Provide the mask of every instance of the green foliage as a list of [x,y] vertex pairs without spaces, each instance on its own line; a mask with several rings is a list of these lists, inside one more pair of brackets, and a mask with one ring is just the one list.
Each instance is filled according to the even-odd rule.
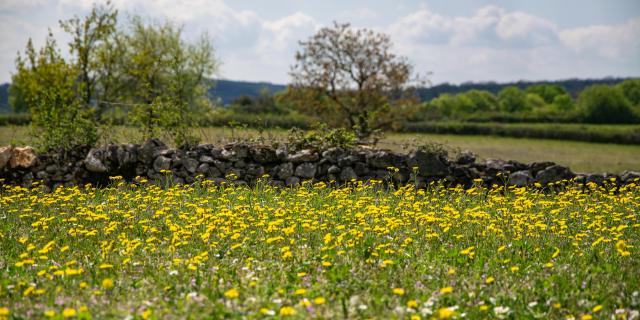
[[535,93],[527,93],[526,96],[526,106],[525,110],[538,110],[543,108],[547,106],[544,99],[537,94]]
[[[162,135],[170,137],[178,144],[191,143],[195,141],[188,133],[194,119],[209,111],[212,107],[207,94],[211,82],[207,79],[218,68],[211,42],[205,34],[193,44],[183,41],[181,28],[169,22],[161,24],[144,22],[141,17],[133,17],[123,26],[117,24],[117,12],[108,1],[105,6],[95,6],[85,18],[76,17],[59,23],[62,29],[70,35],[69,51],[70,61],[63,60],[51,35],[42,49],[37,53],[30,40],[27,45],[24,58],[19,55],[17,61],[17,72],[13,77],[10,89],[10,102],[16,112],[30,111],[36,127],[51,127],[68,122],[55,119],[84,118],[91,114],[94,122],[118,122],[130,117],[132,124],[141,126],[143,137]],[[62,114],[42,116],[37,112],[71,112],[69,108],[79,108],[73,115]],[[92,134],[86,134],[84,142],[95,141]],[[45,111],[46,99],[52,99],[50,108]],[[47,120],[58,121],[56,125],[42,122]],[[63,142],[55,139],[50,144]],[[48,93],[49,88],[56,93]],[[66,104],[62,109],[58,104]],[[80,129],[85,126],[79,122]]]
[[332,129],[322,123],[313,130],[305,131],[295,128],[291,129],[287,137],[287,146],[293,150],[310,149],[315,149],[320,150],[332,147],[339,147],[347,149],[354,146],[358,138],[352,131],[342,128]]
[[561,94],[563,95],[558,95],[554,97],[552,104],[553,111],[554,110],[555,110],[559,112],[569,112],[573,110],[574,109],[574,105],[573,101],[569,95],[567,94]]
[[474,108],[473,101],[464,95],[461,94],[457,95],[453,95],[445,94],[435,99],[430,103],[431,107],[435,109],[439,114],[445,117],[452,117],[459,116],[463,114],[467,114],[473,112]]
[[31,123],[31,118],[29,114],[23,113],[7,113],[5,114],[0,114],[0,126],[6,126],[17,125],[21,126],[28,125]]
[[285,114],[291,110],[284,106],[265,88],[260,91],[260,92],[258,97],[254,97],[243,95],[234,100],[229,108],[235,112],[257,114]]
[[127,29],[119,32],[118,36],[124,48],[124,63],[120,66],[123,80],[125,84],[123,101],[134,103],[151,103],[158,97],[162,96],[171,100],[184,102],[191,110],[206,109],[210,108],[210,102],[206,94],[210,83],[205,77],[212,75],[217,68],[212,45],[209,38],[204,34],[196,43],[188,43],[183,40],[181,28],[169,22],[161,24],[155,23],[146,23],[141,17],[134,17],[130,21]]
[[18,111],[27,107],[31,115],[32,136],[39,148],[46,150],[72,147],[76,145],[93,145],[97,140],[97,125],[93,116],[93,110],[78,99],[78,87],[75,81],[77,73],[73,65],[67,63],[58,52],[55,41],[50,34],[46,40],[43,48],[36,52],[29,40],[24,57],[19,55],[17,61],[18,72],[13,76],[13,84],[10,88],[13,105]]
[[185,106],[186,103],[177,102],[171,99],[160,96],[155,99],[152,103],[135,105],[130,115],[131,123],[141,128],[143,140],[154,137],[159,137],[171,139],[177,146],[186,145],[192,145],[197,143],[198,139],[191,133],[190,129],[194,123],[194,114],[190,113]]
[[631,79],[621,82],[616,86],[621,89],[624,95],[631,103],[633,105],[640,108],[640,79]]
[[44,88],[34,103],[35,103],[31,109],[32,120],[31,124],[32,128],[32,135],[35,139],[36,144],[38,148],[45,151],[55,149],[67,149],[77,146],[92,146],[98,141],[98,130],[93,117],[93,110],[80,106],[78,101],[67,96],[65,92],[58,87],[54,87]]
[[73,66],[76,70],[77,76],[77,92],[79,96],[79,100],[85,105],[91,105],[93,100],[97,98],[96,90],[99,85],[112,79],[111,68],[106,67],[103,59],[103,53],[108,47],[108,42],[112,41],[116,28],[118,12],[107,2],[106,6],[94,6],[89,14],[83,18],[76,16],[68,20],[60,22],[60,25],[65,32],[70,35],[72,39],[69,45],[70,53],[74,60]]
[[629,101],[625,96],[621,88],[602,85],[595,85],[584,90],[579,96],[577,100],[577,105],[585,121],[589,123],[633,123],[638,120],[638,116],[634,111]]
[[535,94],[542,98],[544,102],[548,104],[552,103],[557,96],[568,95],[567,91],[562,87],[557,85],[547,84],[538,84],[532,85],[526,88],[525,92],[529,94]]
[[478,90],[471,90],[462,94],[462,95],[468,98],[473,106],[473,112],[480,112],[495,111],[499,109],[499,103],[496,97],[492,94],[490,92]]
[[498,99],[500,104],[501,110],[508,112],[516,112],[521,111],[528,110],[528,107],[526,99],[526,94],[521,90],[514,86],[504,88],[504,89],[500,91],[498,95]]

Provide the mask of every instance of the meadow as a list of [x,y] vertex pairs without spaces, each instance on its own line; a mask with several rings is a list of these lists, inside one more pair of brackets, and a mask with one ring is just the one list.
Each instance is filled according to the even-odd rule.
[[[640,145],[627,145],[558,140],[471,135],[409,133],[387,133],[380,142],[379,147],[401,152],[405,152],[417,146],[428,144],[442,144],[449,150],[452,155],[461,150],[470,150],[478,154],[481,159],[493,158],[510,159],[528,163],[539,161],[553,161],[569,167],[576,172],[609,173],[621,173],[626,170],[640,171]],[[200,137],[203,143],[212,143],[220,145],[234,141],[252,141],[270,143],[277,141],[285,141],[288,130],[276,129],[260,130],[241,127],[206,127],[194,129],[193,132]],[[0,126],[0,146],[15,143],[19,145],[27,145],[33,143],[28,136],[29,126]],[[111,141],[122,142],[140,142],[142,139],[134,129],[125,127],[114,127],[100,144]]]
[[253,187],[226,185],[216,186],[206,181],[187,186],[154,186],[141,179],[127,184],[116,177],[109,188],[60,188],[51,193],[5,185],[0,193],[0,319],[126,318],[133,319],[230,318],[281,318],[530,319],[626,319],[640,316],[640,229],[640,186],[634,183],[615,191],[593,185],[586,191],[570,188],[550,193],[531,189],[446,189],[435,185],[418,191],[409,186],[398,189],[385,189],[379,184],[355,184],[339,187],[306,183],[296,188],[274,188],[262,183]]

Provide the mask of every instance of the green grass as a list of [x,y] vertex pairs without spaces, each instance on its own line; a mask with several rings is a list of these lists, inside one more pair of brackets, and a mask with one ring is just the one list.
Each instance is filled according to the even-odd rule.
[[528,163],[538,161],[553,161],[568,166],[576,172],[599,172],[620,173],[626,170],[640,170],[640,146],[634,145],[624,145],[571,141],[483,136],[446,135],[432,134],[392,134],[387,137],[381,145],[386,147],[385,142],[390,142],[396,145],[390,146],[399,151],[398,145],[405,143],[413,144],[436,143],[441,143],[452,149],[465,150],[470,150],[478,154],[479,158],[489,158],[510,159]]
[[425,133],[502,136],[509,137],[532,138],[580,141],[640,145],[640,125],[606,125],[559,123],[505,123],[487,122],[431,121],[427,122],[407,123],[403,131],[410,132]]
[[[379,146],[400,152],[404,152],[417,145],[431,143],[443,143],[453,151],[460,150],[470,150],[477,153],[482,158],[496,158],[517,160],[522,162],[547,161],[553,161],[567,166],[578,172],[603,172],[620,173],[626,170],[640,170],[640,145],[627,145],[541,139],[514,138],[491,136],[472,136],[456,135],[407,133],[399,134],[390,133],[386,135]],[[261,132],[250,129],[235,129],[219,127],[208,127],[193,130],[201,137],[203,142],[218,144],[224,144],[237,140],[250,139],[259,140],[266,143],[286,139],[287,130],[269,130]],[[28,135],[28,128],[23,126],[5,127],[0,127],[0,145],[4,145],[14,142],[21,144],[31,144]],[[130,128],[118,127],[110,132],[111,140],[122,142],[139,141],[140,137]]]
[[0,191],[0,316],[21,319],[52,317],[161,319],[246,318],[284,317],[333,319],[338,318],[466,318],[559,319],[589,317],[608,319],[617,314],[625,319],[638,311],[640,252],[640,188],[634,185],[615,193],[597,189],[587,192],[571,189],[556,194],[522,189],[497,190],[473,189],[388,190],[366,186],[327,188],[323,184],[293,188],[213,186],[209,183],[161,188],[141,182],[139,186],[122,183],[105,189],[62,188],[53,193],[7,187]]

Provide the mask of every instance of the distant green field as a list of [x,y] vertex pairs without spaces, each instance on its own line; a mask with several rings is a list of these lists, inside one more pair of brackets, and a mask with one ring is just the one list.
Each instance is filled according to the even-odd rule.
[[[453,153],[457,150],[470,150],[478,154],[480,158],[497,158],[518,160],[523,162],[546,161],[552,161],[568,166],[578,172],[606,172],[619,173],[625,170],[640,170],[640,145],[625,145],[542,139],[514,138],[491,136],[406,133],[402,134],[386,134],[379,147],[402,152],[421,144],[432,143],[440,143],[446,145]],[[286,137],[287,130],[269,130],[261,132],[250,129],[235,129],[215,127],[193,129],[206,143],[222,144],[245,139],[261,139],[265,142],[270,142],[282,140]],[[28,128],[23,126],[0,127],[0,145],[5,145],[13,142],[22,145],[31,143],[28,137]],[[121,127],[111,131],[112,141],[123,142],[140,140],[133,129]]]
[[436,122],[428,122],[406,123],[404,132],[421,133],[454,134],[471,135],[489,135],[524,138],[536,138],[593,142],[613,143],[620,144],[640,144],[640,125],[606,125],[584,124],[560,123],[513,123],[477,122],[441,121]]

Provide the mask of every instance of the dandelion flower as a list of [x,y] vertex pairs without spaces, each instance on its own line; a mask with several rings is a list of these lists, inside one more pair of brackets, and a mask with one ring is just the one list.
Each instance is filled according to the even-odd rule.
[[72,308],[65,308],[62,313],[62,315],[64,318],[68,318],[75,317],[77,314],[76,310]]
[[441,288],[439,292],[442,294],[448,294],[453,292],[453,287],[447,286],[449,287],[445,287]]
[[450,308],[440,308],[434,314],[437,319],[449,319],[455,316],[456,314],[456,312]]
[[227,298],[231,299],[235,299],[235,298],[239,297],[239,292],[237,289],[233,288],[224,292],[224,296]]
[[107,290],[112,288],[114,287],[114,283],[112,279],[108,278],[104,278],[106,279],[103,279],[101,284],[102,288],[107,289]]
[[288,306],[284,306],[280,309],[279,314],[281,316],[292,316],[297,314],[297,311],[292,307]]
[[401,288],[393,288],[392,290],[393,294],[400,296],[403,296],[405,294],[405,290]]

